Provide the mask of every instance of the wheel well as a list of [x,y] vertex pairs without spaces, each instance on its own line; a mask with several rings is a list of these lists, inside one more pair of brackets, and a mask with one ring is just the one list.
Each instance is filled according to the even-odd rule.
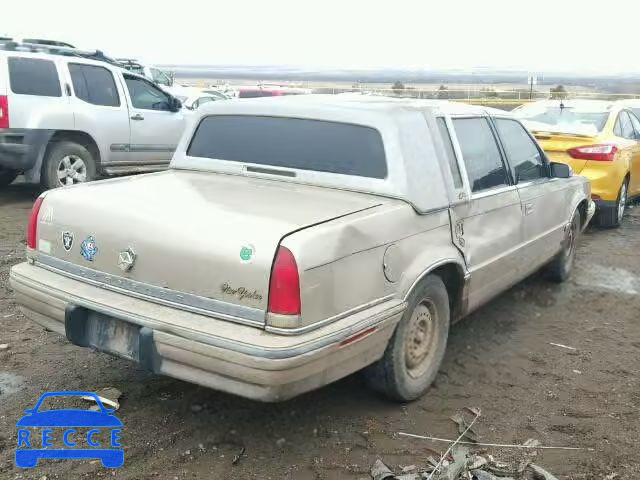
[[462,269],[458,264],[452,263],[448,263],[438,267],[429,273],[438,275],[442,280],[448,292],[451,314],[452,321],[458,320],[461,316],[463,307],[464,274]]
[[45,153],[45,160],[52,146],[57,142],[62,141],[69,141],[74,142],[83,146],[90,152],[95,162],[96,167],[99,172],[101,163],[100,152],[94,139],[87,133],[80,131],[57,130],[53,135],[47,147],[47,151]]
[[581,224],[581,228],[583,228],[587,219],[587,215],[588,203],[586,199],[583,199],[579,204],[577,209],[580,214]]

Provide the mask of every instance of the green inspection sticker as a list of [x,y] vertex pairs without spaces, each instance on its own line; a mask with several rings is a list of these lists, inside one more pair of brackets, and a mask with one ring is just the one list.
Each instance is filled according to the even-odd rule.
[[239,255],[242,262],[243,263],[247,263],[251,262],[255,252],[255,248],[251,245],[245,245],[241,247]]

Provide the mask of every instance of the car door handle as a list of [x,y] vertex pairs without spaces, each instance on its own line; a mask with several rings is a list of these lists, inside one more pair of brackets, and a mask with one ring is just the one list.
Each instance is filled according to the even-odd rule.
[[131,120],[139,121],[144,120],[144,118],[141,114],[137,114],[132,116],[131,115]]
[[532,203],[526,203],[524,206],[524,214],[526,215],[530,215],[534,210],[534,204]]

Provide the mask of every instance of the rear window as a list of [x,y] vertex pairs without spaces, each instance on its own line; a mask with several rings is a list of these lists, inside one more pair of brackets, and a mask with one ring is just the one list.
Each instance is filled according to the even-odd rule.
[[202,120],[195,133],[187,152],[189,156],[209,158],[268,166],[325,172],[381,179],[387,177],[387,168],[382,138],[376,129],[358,125],[327,121],[261,116],[218,115],[206,117]]
[[513,111],[515,116],[525,122],[530,129],[563,133],[572,133],[590,135],[594,135],[603,130],[609,116],[609,111],[596,109],[587,107],[557,106],[543,106],[535,105],[525,106]]
[[10,57],[8,60],[10,85],[12,92],[18,94],[42,96],[57,97],[61,97],[61,88],[56,67],[52,61],[39,59],[16,57]]

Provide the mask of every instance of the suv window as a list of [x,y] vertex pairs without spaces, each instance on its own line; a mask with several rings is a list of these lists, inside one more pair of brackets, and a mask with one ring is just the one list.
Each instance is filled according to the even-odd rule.
[[481,191],[500,186],[507,185],[507,172],[502,160],[495,137],[488,122],[485,118],[462,118],[453,119],[453,123],[465,164],[471,187],[473,192]]
[[13,93],[19,94],[43,96],[56,97],[61,97],[62,95],[59,77],[54,62],[47,60],[22,57],[10,57],[8,61],[10,85]]
[[120,100],[112,73],[106,68],[92,65],[74,64],[69,64],[69,69],[75,94],[77,98],[89,103],[96,105],[116,107],[120,107]]
[[376,129],[359,125],[327,121],[263,116],[235,115],[215,115],[206,117],[200,123],[191,141],[187,154],[196,157],[201,157],[276,167],[280,167],[382,179],[387,176],[387,166],[382,138]]
[[438,116],[437,121],[438,126],[443,142],[454,184],[455,188],[460,188],[463,186],[460,172],[450,135],[444,118]]
[[535,143],[527,133],[522,125],[517,121],[505,119],[495,119],[495,123],[507,156],[511,165],[514,168],[516,183],[534,180],[547,177],[547,171],[540,152]]
[[126,85],[134,108],[153,110],[160,110],[169,111],[169,96],[164,92],[150,82],[141,78],[127,75],[124,75]]
[[626,111],[621,111],[618,117],[618,121],[620,125],[620,132],[619,136],[628,139],[635,139],[635,133],[630,119]]

